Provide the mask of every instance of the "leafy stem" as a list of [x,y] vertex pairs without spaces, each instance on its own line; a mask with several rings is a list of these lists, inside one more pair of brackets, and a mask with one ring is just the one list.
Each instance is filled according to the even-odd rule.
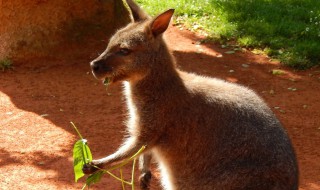
[[73,122],[70,122],[72,126],[73,126],[81,140],[84,138],[82,136]]
[[[125,184],[129,185],[133,188],[131,189],[134,190],[134,175],[136,160],[137,157],[145,150],[146,146],[142,146],[134,155],[111,167],[107,169],[103,169],[93,165],[91,165],[99,170],[90,175],[86,178],[86,182],[82,188],[83,189],[90,186],[92,184],[99,182],[102,176],[106,173],[113,177],[114,178],[119,181],[121,181],[122,187],[123,190],[125,190]],[[74,146],[73,153],[74,164],[75,182],[79,179],[84,176],[82,169],[85,164],[89,164],[92,160],[92,155],[86,139],[84,139],[77,128],[73,122],[70,122],[80,138],[81,139],[77,141]],[[131,183],[123,179],[123,172],[122,167],[126,165],[133,160],[133,162],[131,179]],[[110,172],[117,169],[121,170],[120,171],[120,178],[113,174],[113,173]]]

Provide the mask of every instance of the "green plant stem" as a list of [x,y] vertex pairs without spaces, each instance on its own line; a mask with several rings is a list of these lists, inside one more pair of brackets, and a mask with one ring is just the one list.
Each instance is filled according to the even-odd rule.
[[133,161],[132,172],[132,177],[131,182],[132,186],[132,190],[136,189],[135,188],[134,185],[135,187],[134,181],[135,167],[136,162],[136,158],[135,157]]
[[123,180],[110,172],[105,170],[102,171],[108,174],[117,180],[122,182],[128,185],[132,185],[130,182]]
[[[121,181],[122,185],[122,189],[125,190],[125,188],[124,184],[130,185],[132,186],[132,190],[134,190],[134,175],[135,171],[136,157],[137,157],[145,150],[146,146],[145,145],[141,147],[138,152],[137,152],[132,156],[130,158],[126,159],[122,162],[111,167],[112,168],[106,169],[106,170],[93,165],[93,167],[95,167],[97,168],[104,173],[108,173],[111,176],[117,180]],[[123,178],[123,174],[122,167],[128,164],[131,161],[133,161],[132,176],[131,182],[125,181]],[[87,164],[87,159],[89,156],[86,148],[87,144],[84,140],[82,136],[77,128],[73,122],[70,122],[72,126],[73,126],[81,140],[82,140],[82,154],[85,164]],[[120,178],[110,172],[116,169],[119,169],[120,171]],[[87,185],[88,184],[85,184],[82,189],[83,190]],[[88,161],[91,162],[91,160]]]
[[[96,166],[92,166],[108,174],[117,180],[121,181],[121,182],[132,186],[132,189],[134,190],[134,170],[136,161],[136,157],[137,157],[145,150],[146,146],[145,145],[141,147],[138,152],[137,152],[132,156],[124,161],[116,165],[115,165],[108,169],[103,169]],[[110,172],[116,169],[120,169],[131,161],[133,160],[133,164],[132,175],[131,183],[126,181],[122,179],[122,176],[120,178]],[[123,175],[122,174],[122,170],[120,174]]]
[[[86,142],[83,142],[82,151],[83,159],[86,165],[87,163],[87,158],[89,157],[88,154],[86,147],[85,149]],[[73,122],[70,122],[72,126],[73,126],[81,140],[83,141],[84,139],[77,128]]]
[[82,158],[86,165],[86,157],[85,157],[83,149],[85,149],[83,142],[83,139],[80,133],[73,122],[70,122],[78,134],[78,135],[81,139],[82,143]]
[[121,179],[122,189],[125,190],[124,182],[123,177],[122,167],[121,169],[120,167],[120,175]]
[[82,139],[84,138],[82,136],[73,122],[70,122],[72,126],[73,126],[77,133],[81,140]]

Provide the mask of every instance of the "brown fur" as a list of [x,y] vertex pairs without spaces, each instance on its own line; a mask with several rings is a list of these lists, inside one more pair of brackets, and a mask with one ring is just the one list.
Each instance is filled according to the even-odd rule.
[[91,63],[94,75],[100,79],[108,78],[113,83],[124,81],[124,94],[127,100],[129,116],[127,123],[128,135],[123,144],[116,152],[104,158],[93,161],[93,164],[102,165],[108,165],[131,156],[140,149],[142,145],[147,145],[146,154],[141,157],[142,183],[141,187],[147,189],[151,177],[149,169],[150,153],[159,164],[164,189],[191,190],[222,190],[226,189],[247,190],[254,189],[293,190],[298,188],[298,171],[295,154],[287,134],[272,112],[263,101],[251,90],[239,85],[226,82],[221,80],[188,73],[179,70],[175,67],[175,63],[161,35],[167,28],[174,10],[169,10],[152,19],[147,16],[133,1],[127,0],[133,15],[134,22],[117,32],[111,39],[105,52]]

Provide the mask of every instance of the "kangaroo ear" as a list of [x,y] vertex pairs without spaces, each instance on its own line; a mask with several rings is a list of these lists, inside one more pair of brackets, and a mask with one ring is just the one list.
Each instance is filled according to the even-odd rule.
[[133,18],[134,22],[138,22],[144,20],[145,20],[150,17],[149,16],[132,0],[126,0],[127,3],[131,11]]
[[168,27],[171,20],[171,18],[174,12],[174,9],[170,9],[166,11],[159,15],[155,18],[154,17],[153,21],[152,21],[150,26],[152,33],[155,37],[165,32]]

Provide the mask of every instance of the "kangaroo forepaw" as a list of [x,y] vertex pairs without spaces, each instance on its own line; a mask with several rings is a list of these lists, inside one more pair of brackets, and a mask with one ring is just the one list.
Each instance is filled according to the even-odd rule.
[[152,175],[150,171],[148,171],[146,172],[141,174],[139,178],[140,185],[140,189],[143,190],[149,190],[150,188],[150,181],[152,177]]
[[102,164],[87,163],[89,164],[85,164],[82,168],[83,173],[89,175],[94,173],[99,170],[99,169],[103,167]]

